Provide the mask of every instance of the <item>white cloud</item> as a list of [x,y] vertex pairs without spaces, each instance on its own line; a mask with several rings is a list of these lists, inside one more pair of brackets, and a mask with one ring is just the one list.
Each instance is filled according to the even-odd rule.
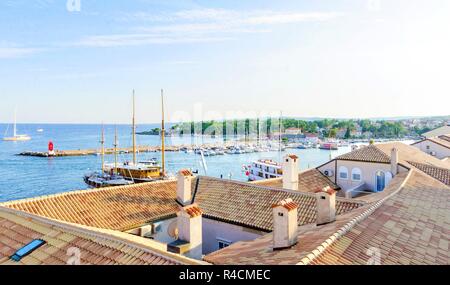
[[12,47],[0,47],[0,59],[18,58],[27,56],[31,55],[40,51],[39,49],[32,48]]
[[152,34],[117,34],[113,35],[105,35],[93,36],[87,37],[70,45],[76,46],[95,47],[111,47],[130,46],[134,46],[156,44],[170,44],[189,43],[210,42],[214,42],[230,40],[232,38],[222,37],[192,37],[186,36],[182,37],[172,36],[163,36]]
[[321,21],[326,21],[341,16],[341,13],[331,12],[276,12],[268,10],[237,11],[233,10],[217,9],[198,9],[196,10],[184,10],[171,13],[163,13],[159,14],[140,12],[133,14],[128,14],[124,17],[120,18],[121,21],[136,22],[140,25],[132,29],[134,33],[126,34],[89,36],[74,44],[80,46],[100,47],[117,46],[129,46],[157,44],[198,43],[224,41],[236,39],[238,34],[251,33],[269,33],[274,25],[293,24],[302,22]]

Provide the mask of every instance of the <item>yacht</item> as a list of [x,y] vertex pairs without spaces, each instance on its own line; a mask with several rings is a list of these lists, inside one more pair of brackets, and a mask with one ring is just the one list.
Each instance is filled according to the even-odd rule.
[[3,141],[26,141],[31,140],[31,137],[25,134],[17,134],[17,130],[16,113],[17,113],[15,110],[14,115],[13,132],[13,136],[11,137],[5,137],[4,136]]
[[249,181],[255,181],[274,178],[281,177],[282,175],[282,165],[273,160],[269,159],[261,159],[252,163],[248,168],[246,173]]
[[325,150],[338,150],[338,144],[335,142],[325,142],[320,144],[319,148]]
[[[104,147],[105,140],[104,139],[104,130],[102,126],[101,145],[102,169],[102,172],[97,172],[89,173],[84,175],[84,180],[87,185],[92,188],[100,188],[114,186],[121,186],[133,184],[134,182],[124,179],[124,177],[118,174],[114,167],[112,170],[107,168],[104,161],[104,156],[105,152]],[[115,157],[115,162],[117,165],[117,130],[116,128],[114,149]]]
[[[165,141],[164,137],[165,135],[164,112],[164,103],[163,90],[161,90],[162,121],[161,134],[161,146],[162,165],[157,164],[155,160],[153,160],[150,162],[138,162],[137,159],[136,134],[135,111],[135,93],[133,89],[133,105],[132,128],[133,159],[132,162],[128,161],[120,165],[114,167],[115,172],[122,176],[126,179],[137,183],[144,182],[149,182],[157,180],[161,180],[166,177],[165,168]],[[106,171],[111,171],[110,167]]]

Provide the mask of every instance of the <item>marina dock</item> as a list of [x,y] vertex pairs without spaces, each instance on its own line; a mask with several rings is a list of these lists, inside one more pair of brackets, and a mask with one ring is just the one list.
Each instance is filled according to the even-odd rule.
[[[212,143],[208,143],[197,145],[193,145],[189,144],[172,146],[165,146],[165,152],[192,151],[198,149],[208,150],[213,149],[220,149],[225,150],[229,149],[238,148],[244,149],[251,145],[256,145],[256,142],[245,142],[227,141],[229,142]],[[35,157],[63,157],[78,156],[101,155],[101,148],[98,149],[90,149],[68,150],[54,150],[54,154],[50,155],[49,152],[37,151],[25,151],[16,155],[22,156]],[[162,150],[161,146],[137,146],[136,148],[138,153],[161,152]],[[128,148],[118,148],[117,151],[120,154],[132,153],[134,148],[130,147]],[[114,154],[114,148],[105,148],[105,154]],[[271,149],[271,151],[278,150],[278,146],[274,149]]]
[[[81,150],[55,150],[53,155],[50,155],[49,152],[29,151],[25,151],[17,155],[23,156],[38,157],[59,157],[78,156],[101,155],[101,149],[87,149]],[[161,151],[161,146],[137,146],[137,151],[142,153],[151,152],[156,152]],[[119,148],[117,153],[131,153],[134,149],[130,147],[131,148]],[[165,151],[179,151],[181,147],[166,147]],[[105,148],[105,154],[114,154],[114,148]]]

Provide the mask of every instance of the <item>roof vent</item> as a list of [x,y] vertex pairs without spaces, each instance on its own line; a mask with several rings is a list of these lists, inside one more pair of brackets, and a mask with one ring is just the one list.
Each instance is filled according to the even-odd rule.
[[46,243],[45,241],[40,239],[37,239],[32,241],[15,252],[10,258],[14,261],[18,262],[24,257],[30,254],[37,249]]

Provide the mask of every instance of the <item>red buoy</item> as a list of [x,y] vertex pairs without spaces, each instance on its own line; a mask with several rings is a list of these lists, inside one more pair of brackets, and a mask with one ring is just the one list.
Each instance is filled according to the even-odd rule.
[[48,148],[49,152],[52,152],[54,149],[54,145],[52,141],[51,140],[48,144]]

